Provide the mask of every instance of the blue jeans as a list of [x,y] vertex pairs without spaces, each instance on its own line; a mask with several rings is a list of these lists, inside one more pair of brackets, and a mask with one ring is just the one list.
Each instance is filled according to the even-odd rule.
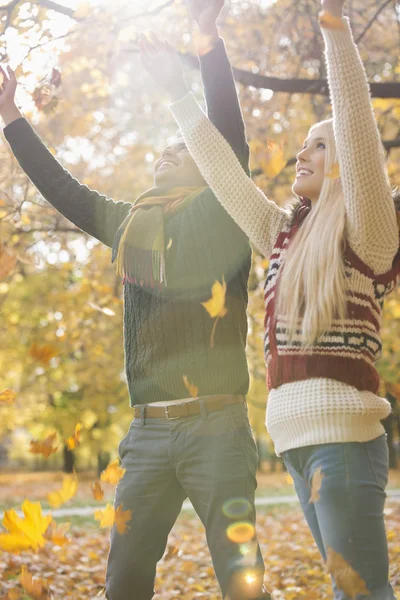
[[[201,400],[202,411],[201,415],[168,420],[161,418],[135,418],[119,447],[119,454],[126,472],[116,487],[115,507],[123,504],[123,510],[132,509],[132,519],[125,535],[120,535],[113,527],[106,576],[106,596],[108,600],[150,600],[153,596],[157,562],[162,558],[170,531],[180,513],[183,501],[188,497],[204,525],[215,570],[224,598],[228,593],[231,600],[243,600],[269,597],[262,589],[264,566],[255,532],[255,510],[254,499],[256,486],[257,452],[247,416],[247,409],[245,403],[229,405],[219,411],[207,413],[206,404]],[[235,532],[236,524],[244,522],[248,537],[244,540],[252,544],[253,552],[250,569],[254,576],[254,584],[245,583],[244,572],[248,571],[246,557],[243,553],[243,544],[237,537],[243,536],[243,527]]]
[[[357,594],[357,600],[395,600],[394,592],[388,580],[388,552],[384,521],[385,488],[388,480],[388,450],[385,434],[367,443],[335,443],[311,446],[289,450],[282,454],[289,473],[292,477],[306,519],[322,556],[325,561],[329,547],[340,554],[363,579],[371,595]],[[309,502],[313,474],[320,467],[323,475],[319,500],[313,503]],[[351,600],[350,596],[340,590],[333,578],[333,586],[336,600]]]

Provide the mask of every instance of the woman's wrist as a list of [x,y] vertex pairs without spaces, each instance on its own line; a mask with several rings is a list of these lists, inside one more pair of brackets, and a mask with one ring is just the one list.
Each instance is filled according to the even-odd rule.
[[17,106],[16,106],[14,102],[13,104],[1,107],[0,110],[0,114],[3,120],[4,124],[4,126],[6,126],[10,124],[14,121],[22,117],[23,116]]
[[184,81],[180,80],[175,83],[169,87],[168,92],[171,98],[172,102],[176,102],[181,99],[188,94],[189,91]]

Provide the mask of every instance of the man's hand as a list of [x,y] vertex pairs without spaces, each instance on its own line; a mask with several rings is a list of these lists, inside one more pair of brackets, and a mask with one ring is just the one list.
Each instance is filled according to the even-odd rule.
[[0,76],[2,80],[2,84],[0,88],[0,114],[4,121],[5,125],[7,125],[13,121],[21,117],[21,113],[15,104],[15,94],[17,86],[17,80],[14,71],[7,65],[7,74],[1,65],[0,67]]
[[224,5],[224,0],[187,0],[189,11],[197,23],[201,34],[208,36],[218,37],[218,33],[216,23],[218,17]]
[[328,12],[334,16],[340,18],[343,16],[343,9],[345,1],[346,0],[321,0],[322,9]]
[[144,67],[155,82],[169,93],[173,101],[178,100],[187,94],[188,90],[184,81],[182,68],[179,56],[173,48],[166,42],[162,43],[153,31],[147,38],[142,32],[139,37],[139,45],[141,60]]

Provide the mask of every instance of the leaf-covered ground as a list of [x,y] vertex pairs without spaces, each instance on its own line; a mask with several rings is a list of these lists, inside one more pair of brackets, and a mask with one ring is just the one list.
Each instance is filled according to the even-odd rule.
[[[67,598],[77,600],[88,600],[100,597],[104,582],[104,571],[108,549],[108,532],[97,530],[91,521],[73,525],[69,535],[70,541],[61,548],[48,544],[36,554],[29,552],[23,553],[22,557],[0,552],[0,600],[26,600],[31,597],[23,593],[19,581],[22,562],[27,566],[29,572],[47,580],[51,594],[49,598],[60,600]],[[309,600],[321,600],[331,598],[330,582],[300,511],[286,506],[258,512],[258,531],[266,566],[266,582],[273,592],[274,600],[291,600],[305,598]],[[204,537],[204,531],[196,516],[192,513],[182,513],[169,539],[166,555],[159,565],[156,587],[156,600],[170,600],[174,599],[191,600],[197,599],[220,600],[217,586]],[[400,504],[389,501],[385,510],[391,560],[391,581],[399,590],[400,584]]]

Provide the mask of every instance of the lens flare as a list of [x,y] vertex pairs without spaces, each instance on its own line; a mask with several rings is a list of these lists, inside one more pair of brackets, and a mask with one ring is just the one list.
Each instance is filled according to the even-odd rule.
[[255,529],[254,525],[248,522],[238,522],[230,525],[227,529],[227,535],[228,539],[235,543],[240,544],[244,544],[252,540],[255,535]]
[[251,506],[250,502],[246,499],[242,498],[233,498],[224,503],[222,510],[225,516],[231,519],[246,519],[249,515],[251,511]]

